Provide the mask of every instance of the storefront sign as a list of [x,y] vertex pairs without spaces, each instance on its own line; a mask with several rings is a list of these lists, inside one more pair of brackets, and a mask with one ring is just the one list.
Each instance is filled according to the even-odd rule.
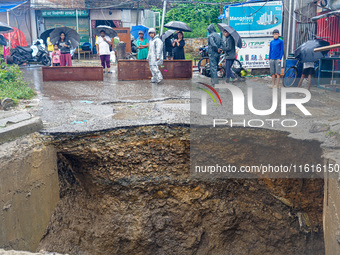
[[[48,11],[42,11],[42,16],[45,17],[76,17],[76,11],[74,10],[50,10]],[[78,17],[88,17],[89,15],[88,11],[86,10],[78,10]]]
[[31,0],[30,2],[31,8],[40,9],[40,8],[61,9],[67,8],[72,9],[85,8],[85,0]]
[[242,43],[243,41],[242,49],[239,49],[237,53],[237,59],[241,62],[243,67],[248,68],[269,68],[269,54],[270,42],[274,39],[272,38],[243,38]]
[[272,35],[272,31],[275,29],[279,30],[281,35],[282,29],[282,13],[283,7],[281,1],[276,1],[270,2],[265,2],[246,4],[235,6],[229,6],[229,25],[236,29],[239,34],[243,37],[263,37]]

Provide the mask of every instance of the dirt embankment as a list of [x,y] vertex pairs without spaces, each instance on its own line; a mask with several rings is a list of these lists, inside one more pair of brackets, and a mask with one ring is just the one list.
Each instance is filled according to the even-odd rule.
[[[110,132],[72,137],[66,136],[57,137],[54,143],[57,147],[61,198],[39,247],[41,249],[72,254],[207,254],[230,254],[234,255],[255,254],[286,254],[324,254],[322,222],[323,179],[231,179],[215,181],[194,180],[190,178],[190,136],[188,127],[149,126],[115,130]],[[269,133],[260,130],[252,131],[259,144]],[[242,155],[253,147],[249,146],[235,146],[237,151],[233,151],[233,155]],[[282,137],[287,135],[270,130],[273,137]],[[306,147],[301,150],[306,151],[310,143],[306,142],[300,145]],[[298,151],[290,157],[301,157]],[[248,130],[240,130],[240,137]],[[312,162],[320,159],[306,158]],[[294,141],[287,137],[287,144]]]

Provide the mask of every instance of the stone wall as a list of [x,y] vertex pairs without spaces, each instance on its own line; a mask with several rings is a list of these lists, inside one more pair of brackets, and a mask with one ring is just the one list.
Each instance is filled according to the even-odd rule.
[[185,52],[188,53],[193,53],[193,52],[198,54],[199,50],[199,48],[203,46],[208,44],[208,39],[206,38],[185,38]]
[[53,146],[46,146],[38,139],[33,135],[19,139],[9,143],[1,144],[0,149],[0,247],[7,250],[11,249],[31,251],[36,251],[38,244],[41,239],[59,199],[59,191],[56,152]]

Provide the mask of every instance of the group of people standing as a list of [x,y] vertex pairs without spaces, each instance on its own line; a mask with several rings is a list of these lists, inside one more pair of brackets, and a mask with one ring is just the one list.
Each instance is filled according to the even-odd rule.
[[214,25],[210,24],[207,29],[209,34],[208,39],[208,49],[210,68],[211,77],[211,81],[213,86],[219,83],[218,76],[217,71],[218,73],[218,65],[222,51],[224,52],[226,60],[225,64],[226,82],[227,84],[231,81],[237,81],[237,77],[235,77],[231,70],[231,68],[236,57],[235,41],[231,35],[224,29],[223,34],[226,38],[224,41],[217,32]]
[[185,59],[185,55],[184,51],[185,43],[184,36],[182,31],[177,31],[176,33],[171,35],[164,40],[164,58],[168,60],[178,60]]
[[[172,60],[174,60],[185,59],[185,55],[184,50],[185,42],[183,32],[179,31],[172,35],[163,40],[162,37],[165,35],[163,34],[161,38],[163,43],[163,59]],[[137,59],[141,60],[146,59],[147,59],[149,50],[150,47],[149,42],[145,37],[144,39],[144,33],[143,31],[139,31],[138,36],[139,34],[139,38],[138,38],[136,43],[138,51]]]
[[50,41],[49,38],[47,39],[48,51],[50,52],[52,60],[51,65],[52,66],[72,66],[72,60],[71,51],[72,45],[70,40],[66,39],[65,33],[61,31],[59,40],[53,45]]
[[156,30],[153,28],[148,29],[148,33],[151,38],[149,42],[144,36],[144,32],[139,30],[139,37],[136,44],[138,49],[138,53],[137,57],[139,60],[148,59],[150,69],[152,76],[151,82],[159,84],[163,81],[163,77],[160,70],[159,71],[159,66],[163,64],[164,59],[170,60],[177,59],[185,59],[184,49],[185,43],[184,39],[183,32],[179,31],[165,39],[163,44],[163,40],[156,34]]

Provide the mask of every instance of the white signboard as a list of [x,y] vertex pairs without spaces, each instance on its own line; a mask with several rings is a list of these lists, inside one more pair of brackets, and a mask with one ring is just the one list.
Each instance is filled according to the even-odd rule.
[[241,62],[243,67],[246,68],[269,68],[269,53],[270,43],[273,39],[272,37],[268,38],[269,37],[265,38],[243,38],[242,41],[243,44],[241,49],[238,49],[237,54],[237,59]]

